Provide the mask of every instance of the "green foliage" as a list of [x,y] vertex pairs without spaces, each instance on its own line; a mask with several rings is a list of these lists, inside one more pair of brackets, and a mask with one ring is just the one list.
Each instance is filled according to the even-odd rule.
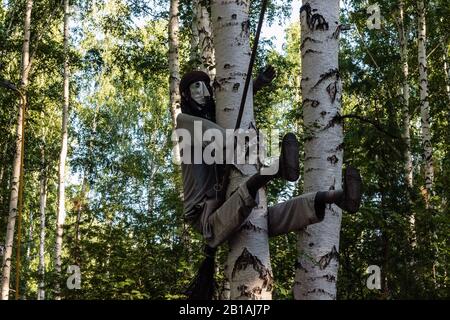
[[[181,299],[202,258],[202,239],[183,220],[181,170],[171,162],[171,117],[169,109],[168,34],[167,30],[168,2],[160,0],[144,1],[127,0],[73,1],[70,54],[71,78],[71,100],[69,128],[69,154],[66,199],[67,220],[64,231],[63,276],[57,280],[53,270],[56,214],[57,178],[62,102],[62,66],[64,58],[62,32],[62,9],[57,1],[37,1],[33,10],[31,50],[34,54],[28,94],[25,161],[25,202],[22,245],[21,294],[26,300],[37,297],[39,245],[39,182],[44,172],[48,180],[46,216],[46,297],[52,300],[55,281],[61,282],[65,299]],[[424,183],[418,107],[417,25],[414,1],[406,1],[406,23],[409,33],[412,134],[412,151],[414,162],[414,187],[409,191],[404,181],[403,156],[405,145],[400,139],[402,118],[400,97],[401,73],[397,29],[394,18],[398,9],[395,1],[379,0],[384,19],[382,30],[369,30],[365,27],[366,1],[344,1],[341,22],[352,25],[352,29],[341,35],[340,69],[344,87],[342,115],[356,114],[376,124],[381,128],[354,118],[345,118],[345,162],[360,168],[364,182],[364,199],[361,211],[351,216],[344,214],[341,233],[338,299],[389,299],[448,298],[449,225],[450,167],[449,102],[445,87],[443,56],[449,53],[448,36],[450,8],[445,0],[430,2],[428,11],[430,103],[435,167],[435,193],[431,196],[432,209],[426,209],[421,190]],[[301,94],[300,28],[298,22],[286,28],[284,53],[275,52],[270,41],[263,40],[258,51],[254,76],[269,63],[278,71],[276,81],[255,96],[255,117],[259,129],[280,129],[280,135],[292,130],[300,139],[303,158],[303,143],[308,136],[303,128]],[[0,87],[0,245],[5,237],[8,208],[18,100],[13,91]],[[24,1],[9,1],[0,6],[0,79],[19,84],[22,43]],[[296,235],[292,233],[270,239],[275,299],[292,299],[297,252]],[[191,2],[182,0],[180,4],[180,56],[182,73],[192,68],[189,58],[192,14]],[[273,182],[266,188],[270,205],[302,194],[303,177],[296,183]],[[291,0],[272,2],[267,12],[270,23],[289,17]],[[366,289],[367,267],[374,264],[381,267],[383,278],[381,291]],[[65,285],[68,265],[80,265],[82,276],[81,290],[68,290]],[[252,31],[256,27],[261,1],[252,1],[250,17]],[[224,283],[222,264],[228,254],[224,246],[219,251],[219,289]],[[412,233],[410,220],[414,215],[416,228]]]

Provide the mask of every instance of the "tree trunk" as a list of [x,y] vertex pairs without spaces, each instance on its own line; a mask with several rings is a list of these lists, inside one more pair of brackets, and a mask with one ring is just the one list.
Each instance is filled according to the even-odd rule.
[[410,88],[408,80],[409,75],[408,52],[408,41],[404,25],[404,1],[400,0],[399,5],[399,32],[400,52],[402,64],[403,80],[402,92],[403,96],[402,114],[403,120],[403,134],[402,136],[406,144],[406,148],[404,152],[406,176],[406,181],[409,188],[412,189],[413,185],[413,167],[410,147],[411,143],[410,132],[410,117],[409,108]]
[[421,122],[422,136],[422,141],[424,150],[425,168],[425,178],[426,200],[427,208],[429,205],[429,196],[431,195],[434,177],[434,172],[432,154],[431,136],[430,127],[430,110],[428,96],[427,56],[426,49],[426,19],[425,14],[426,10],[423,0],[418,0],[418,21],[419,25],[418,48],[419,77],[420,93]]
[[[215,37],[215,51],[221,54],[216,56],[217,66],[217,74],[215,84],[217,122],[220,126],[230,129],[234,129],[238,113],[251,53],[249,39],[249,0],[235,1],[212,0],[212,17]],[[270,262],[267,227],[267,204],[265,192],[262,188],[258,193],[259,205],[253,210],[245,227],[235,234],[229,243],[230,250],[225,268],[225,272],[230,284],[230,299],[271,299],[273,278]],[[248,128],[254,124],[252,86],[250,85],[242,120],[241,128]],[[232,171],[228,191],[228,195],[247,179],[236,171]]]
[[[304,0],[300,9],[301,23],[301,36],[302,74],[301,87],[302,91],[305,144],[304,179],[304,192],[335,189],[341,189],[341,183],[343,156],[343,134],[340,120],[342,89],[338,63],[340,25],[339,24],[339,0],[328,1],[310,0]],[[294,299],[319,300],[336,299],[336,285],[338,266],[339,244],[339,237],[341,221],[341,210],[335,205],[329,205],[326,210],[325,218],[323,222],[309,226],[298,235],[298,250],[299,254],[297,263],[294,290]]]
[[57,300],[61,299],[60,292],[61,263],[62,246],[63,228],[66,216],[65,207],[65,169],[67,153],[68,138],[67,125],[69,102],[69,40],[69,0],[64,0],[64,68],[63,105],[62,116],[61,139],[61,149],[59,159],[58,191],[58,207],[56,231],[55,262],[55,267],[57,278],[55,289],[55,299]]
[[[408,52],[408,40],[405,28],[404,1],[400,0],[399,3],[399,10],[398,25],[400,52],[402,64],[403,81],[402,88],[402,95],[403,103],[402,108],[403,128],[402,137],[406,145],[403,156],[405,160],[404,166],[406,175],[406,183],[410,191],[413,187],[413,166],[411,152],[410,121],[409,100],[410,96],[409,75]],[[416,245],[416,238],[415,234],[416,226],[416,221],[414,212],[412,212],[409,221],[411,235],[411,242],[413,249]]]
[[46,219],[45,215],[47,196],[47,178],[45,160],[45,152],[42,148],[42,157],[43,169],[41,173],[40,182],[40,229],[39,260],[38,273],[39,277],[38,286],[38,293],[37,300],[45,300],[45,248],[46,226]]
[[[18,110],[16,137],[16,148],[12,168],[11,186],[9,212],[5,242],[5,253],[3,257],[2,283],[1,286],[1,300],[9,300],[9,291],[12,253],[14,238],[14,232],[18,203],[19,179],[21,172],[20,166],[23,152],[23,130],[25,111],[27,100],[25,93],[21,98]],[[27,0],[24,21],[24,32],[22,53],[20,91],[24,92],[28,84],[28,80],[30,59],[30,35],[31,15],[33,4],[33,0]]]
[[[169,30],[169,57],[170,89],[170,107],[172,118],[173,128],[176,129],[176,119],[181,110],[180,108],[181,104],[181,98],[179,90],[180,77],[179,54],[179,0],[171,0],[170,3]],[[174,147],[174,163],[181,163],[179,147],[177,142]],[[178,139],[174,140],[178,142]]]
[[207,8],[204,4],[204,1],[199,1],[196,8],[196,24],[199,42],[200,56],[200,70],[208,74],[213,83],[215,78],[216,73],[215,62],[215,53],[213,39],[213,30],[209,13]]
[[197,16],[197,9],[199,5],[199,0],[193,0],[191,4],[193,13],[192,20],[191,31],[192,33],[191,38],[190,59],[190,63],[189,63],[192,67],[194,69],[198,69],[200,64],[199,43],[198,19]]
[[450,104],[450,67],[448,61],[448,52],[446,43],[443,40],[442,42],[443,56],[444,67],[445,81],[446,87],[446,91]]

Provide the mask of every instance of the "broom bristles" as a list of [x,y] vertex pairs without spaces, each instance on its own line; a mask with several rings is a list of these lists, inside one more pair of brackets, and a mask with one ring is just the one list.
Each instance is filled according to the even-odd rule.
[[205,258],[201,264],[199,268],[195,277],[189,286],[185,293],[189,300],[212,300],[215,288],[215,281],[214,277],[215,271],[215,259],[216,249],[205,245]]

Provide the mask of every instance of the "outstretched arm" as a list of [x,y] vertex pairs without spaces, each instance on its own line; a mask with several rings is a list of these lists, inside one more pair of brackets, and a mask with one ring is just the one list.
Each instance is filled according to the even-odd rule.
[[270,84],[276,76],[276,72],[273,66],[269,65],[262,73],[261,72],[253,83],[253,93],[254,95],[260,90],[264,87]]

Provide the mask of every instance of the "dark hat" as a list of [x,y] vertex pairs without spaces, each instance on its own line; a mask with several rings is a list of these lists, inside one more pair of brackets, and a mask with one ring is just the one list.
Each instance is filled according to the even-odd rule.
[[206,83],[209,87],[210,82],[210,78],[205,72],[199,71],[193,71],[186,73],[182,78],[179,87],[181,93],[188,89],[191,84],[198,81],[202,81]]

